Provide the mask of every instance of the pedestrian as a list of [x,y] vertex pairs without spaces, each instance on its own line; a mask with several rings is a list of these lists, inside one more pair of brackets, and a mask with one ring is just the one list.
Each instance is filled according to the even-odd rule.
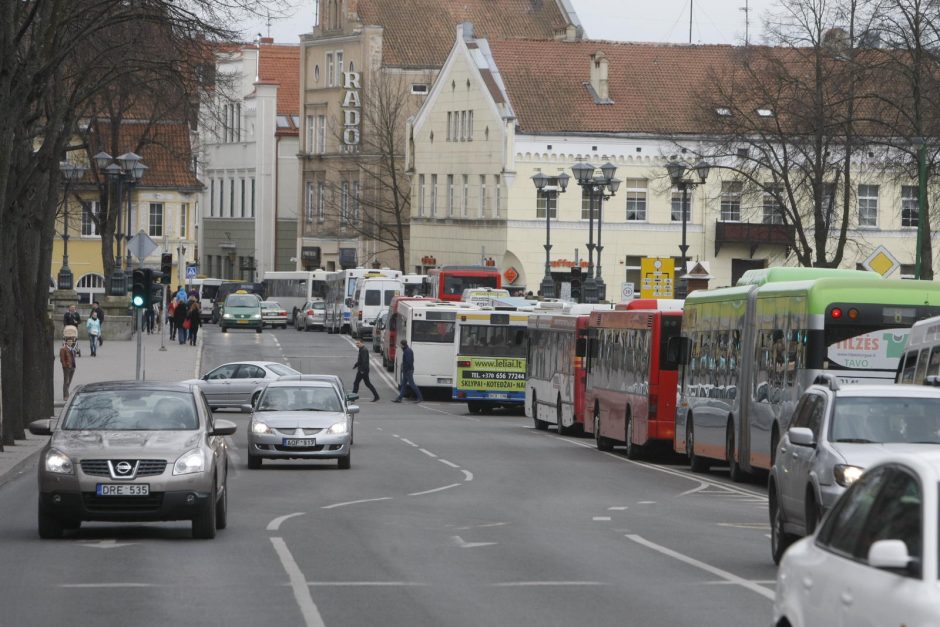
[[101,330],[98,340],[99,345],[103,345],[103,327],[105,319],[105,313],[101,307],[98,301],[93,301],[91,311],[97,314],[97,316]]
[[80,314],[77,312],[76,305],[70,304],[67,311],[65,312],[63,320],[63,326],[73,326],[78,327],[81,321]]
[[370,366],[370,359],[368,350],[366,349],[363,341],[360,339],[355,342],[358,349],[358,356],[354,368],[357,372],[353,387],[353,393],[358,393],[359,386],[360,382],[364,382],[365,386],[375,395],[371,402],[376,402],[380,400],[378,393],[369,378]]
[[175,339],[176,335],[176,331],[175,310],[177,301],[176,301],[175,297],[171,297],[167,308],[170,338],[171,341]]
[[96,355],[101,328],[100,322],[97,317],[97,311],[92,310],[89,317],[86,321],[86,329],[88,333],[92,358],[97,356]]
[[414,380],[414,354],[413,350],[408,344],[406,340],[401,340],[400,344],[402,351],[402,373],[401,384],[398,396],[393,402],[397,403],[401,402],[407,389],[410,388],[414,393],[416,402],[422,402],[423,398],[419,389]]
[[180,345],[185,344],[187,339],[187,329],[189,325],[187,318],[187,308],[185,299],[177,299],[177,300],[174,312],[174,317],[176,324],[177,338]]
[[74,352],[74,347],[77,340],[73,337],[66,336],[64,340],[59,352],[59,359],[63,373],[63,399],[68,401],[70,384],[73,378],[76,367],[76,360]]
[[157,302],[156,307],[156,318],[158,334],[162,335],[163,323],[164,323],[163,316],[163,305],[162,300]]
[[187,300],[187,293],[182,285],[178,285],[176,294],[176,298],[183,301],[185,303]]
[[152,334],[154,329],[155,323],[155,318],[154,305],[152,304],[147,307],[144,313],[144,317],[145,327],[148,334]]
[[187,319],[189,321],[190,327],[188,331],[190,345],[195,346],[198,332],[201,322],[201,308],[199,303],[197,300],[193,300],[188,310]]

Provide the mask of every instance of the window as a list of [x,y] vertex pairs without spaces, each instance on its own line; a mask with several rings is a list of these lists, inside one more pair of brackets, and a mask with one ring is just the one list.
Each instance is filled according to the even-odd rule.
[[469,176],[465,174],[462,176],[463,182],[462,196],[461,205],[462,213],[463,217],[467,217],[469,209]]
[[343,71],[344,73],[344,55],[343,51],[336,51],[335,53],[336,73],[335,73],[337,85],[342,86],[344,82]]
[[360,220],[360,184],[357,180],[352,183],[351,206],[351,219],[353,223],[358,224]]
[[452,216],[454,212],[454,175],[447,175],[447,215]]
[[210,179],[209,184],[210,193],[209,212],[210,217],[214,217],[215,205],[215,179]]
[[473,137],[473,111],[469,110],[467,113],[467,124],[466,141],[472,141]]
[[314,139],[315,135],[315,116],[311,115],[306,115],[306,131],[305,135],[306,149],[307,153],[315,153],[316,151]]
[[326,55],[326,60],[325,65],[327,69],[327,86],[332,88],[335,84],[335,78],[333,60],[333,53],[329,51]]
[[325,219],[325,184],[321,181],[317,186],[317,193],[316,204],[317,218],[318,222],[323,222]]
[[446,141],[453,141],[452,131],[453,127],[452,124],[453,112],[448,111],[447,114],[447,126]]
[[741,196],[743,187],[743,183],[739,181],[723,181],[722,184],[720,204],[721,221],[726,222],[737,222],[741,220]]
[[629,283],[633,283],[634,288],[638,293],[641,282],[641,256],[635,256],[627,255],[625,260],[626,280]]
[[879,186],[875,185],[858,185],[858,194],[859,226],[868,226],[872,227],[877,226],[878,204]]
[[187,203],[182,203],[180,209],[180,223],[179,236],[183,239],[187,239],[188,232],[189,204]]
[[219,208],[218,217],[224,217],[224,179],[219,179]]
[[315,154],[324,154],[326,151],[326,115],[318,115],[316,119],[316,143]]
[[428,84],[422,83],[416,83],[411,85],[411,93],[419,95],[425,95],[429,92]]
[[235,134],[234,141],[239,142],[241,141],[240,130],[240,103],[235,104]]
[[314,197],[314,184],[311,180],[306,183],[305,203],[304,210],[305,219],[307,223],[311,223],[313,219]]
[[241,217],[246,217],[245,211],[246,205],[245,200],[246,184],[245,186],[246,181],[243,177],[240,182],[241,192],[240,197],[240,213]]
[[466,116],[467,111],[460,111],[460,123],[459,138],[462,142],[466,137],[466,122],[467,124]]
[[250,202],[251,217],[254,218],[255,216],[255,179],[251,177],[251,204]]
[[732,115],[732,110],[728,107],[717,107],[715,110],[716,114],[721,117],[728,117]]
[[152,237],[163,237],[163,231],[164,227],[163,218],[163,203],[150,203],[149,220],[149,235]]
[[626,179],[625,183],[626,209],[626,221],[647,221],[647,179]]
[[835,505],[829,516],[825,519],[817,537],[818,545],[847,557],[851,557],[864,525],[879,492],[885,484],[887,469],[882,467],[862,475]]
[[94,219],[100,215],[100,202],[96,201],[81,201],[82,211],[81,234],[84,237],[95,237],[99,236],[99,231]]
[[494,192],[495,200],[494,204],[495,210],[495,217],[500,217],[501,213],[501,175],[494,175]]
[[430,216],[436,216],[437,200],[437,175],[432,173],[431,178],[431,186],[430,209]]
[[782,206],[779,204],[778,199],[779,190],[771,188],[763,192],[763,218],[762,222],[766,224],[784,224],[784,214]]
[[[581,220],[590,220],[592,211],[591,208],[591,195],[588,189],[582,187],[582,197]],[[595,206],[593,210],[593,215],[594,219],[597,219],[598,215],[597,201],[595,201]]]
[[420,173],[419,178],[419,184],[418,188],[419,192],[418,205],[418,216],[423,217],[425,212],[425,175]]
[[349,192],[349,183],[346,181],[342,181],[340,188],[340,222],[344,225],[349,222],[349,198],[348,200]]
[[[557,219],[557,199],[558,195],[557,191],[547,189],[544,191],[537,191],[536,218],[545,218],[546,212],[548,208],[550,218]],[[551,186],[558,187],[558,177],[551,177],[547,179],[547,186]]]
[[685,218],[686,222],[691,221],[691,194],[687,191],[685,194],[685,202],[683,207],[683,191],[673,188],[671,198],[671,220],[674,222],[681,222],[683,219],[683,208],[684,210]]
[[235,178],[230,179],[229,200],[229,217],[235,217],[234,209],[235,203],[234,204],[235,192]]
[[486,175],[479,175],[480,184],[479,205],[479,217],[484,218],[486,213],[487,199],[486,179]]
[[919,188],[916,186],[902,186],[901,195],[901,227],[917,227],[919,219]]
[[768,108],[759,108],[755,110],[759,117],[768,118],[773,117],[774,113],[772,109]]

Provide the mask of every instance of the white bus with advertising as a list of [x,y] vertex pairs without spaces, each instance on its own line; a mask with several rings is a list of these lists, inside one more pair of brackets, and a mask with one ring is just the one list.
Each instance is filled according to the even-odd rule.
[[351,308],[355,294],[356,280],[361,277],[399,279],[402,275],[401,271],[388,269],[355,268],[326,273],[325,282],[326,328],[329,333],[346,333],[350,332]]
[[291,320],[295,320],[298,309],[302,308],[306,302],[319,299],[324,299],[326,295],[326,278],[329,273],[323,270],[313,271],[270,271],[264,273],[262,281],[264,285],[266,299],[278,302],[284,309],[290,312]]
[[400,279],[380,277],[369,277],[363,276],[356,280],[350,318],[350,334],[355,338],[371,338],[376,320],[383,312],[389,310],[392,300],[396,296],[403,294],[403,284]]
[[[424,388],[453,388],[455,373],[455,328],[458,314],[477,310],[474,305],[463,303],[447,303],[421,299],[399,301],[397,313],[395,317],[395,333],[396,341],[406,340],[415,352],[415,362],[414,379],[417,386]],[[401,377],[402,351],[396,350],[394,362],[395,379],[400,385]]]
[[476,311],[462,312],[458,315],[455,342],[456,371],[452,397],[456,401],[466,402],[471,413],[488,412],[497,407],[523,407],[525,399],[526,369],[526,334],[530,310],[518,310],[514,308],[487,308]]

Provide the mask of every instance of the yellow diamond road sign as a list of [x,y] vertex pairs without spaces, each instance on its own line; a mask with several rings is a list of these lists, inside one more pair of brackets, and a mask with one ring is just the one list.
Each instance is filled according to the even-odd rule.
[[886,277],[898,269],[900,265],[897,259],[883,246],[878,246],[866,260],[862,263],[863,267],[876,272]]

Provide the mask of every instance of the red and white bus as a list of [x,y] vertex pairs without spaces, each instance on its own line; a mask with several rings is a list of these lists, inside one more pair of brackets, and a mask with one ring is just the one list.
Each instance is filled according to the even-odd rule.
[[586,359],[585,414],[585,432],[593,434],[598,450],[610,451],[615,444],[626,446],[627,456],[632,459],[639,457],[644,447],[654,444],[671,445],[674,437],[678,364],[667,360],[666,347],[669,339],[681,335],[682,311],[646,310],[619,310],[591,313],[588,325],[588,345]]
[[485,266],[443,266],[445,267],[430,269],[427,274],[428,288],[426,292],[427,296],[444,301],[461,301],[465,290],[472,288],[502,288],[501,276],[497,268]]
[[555,312],[531,314],[528,321],[527,337],[528,341],[525,407],[526,416],[532,418],[536,429],[547,430],[550,425],[556,425],[560,435],[575,435],[583,433],[584,419],[584,397],[586,374],[584,359],[586,353],[589,312],[601,309],[611,310],[611,305],[599,305],[575,304]]

